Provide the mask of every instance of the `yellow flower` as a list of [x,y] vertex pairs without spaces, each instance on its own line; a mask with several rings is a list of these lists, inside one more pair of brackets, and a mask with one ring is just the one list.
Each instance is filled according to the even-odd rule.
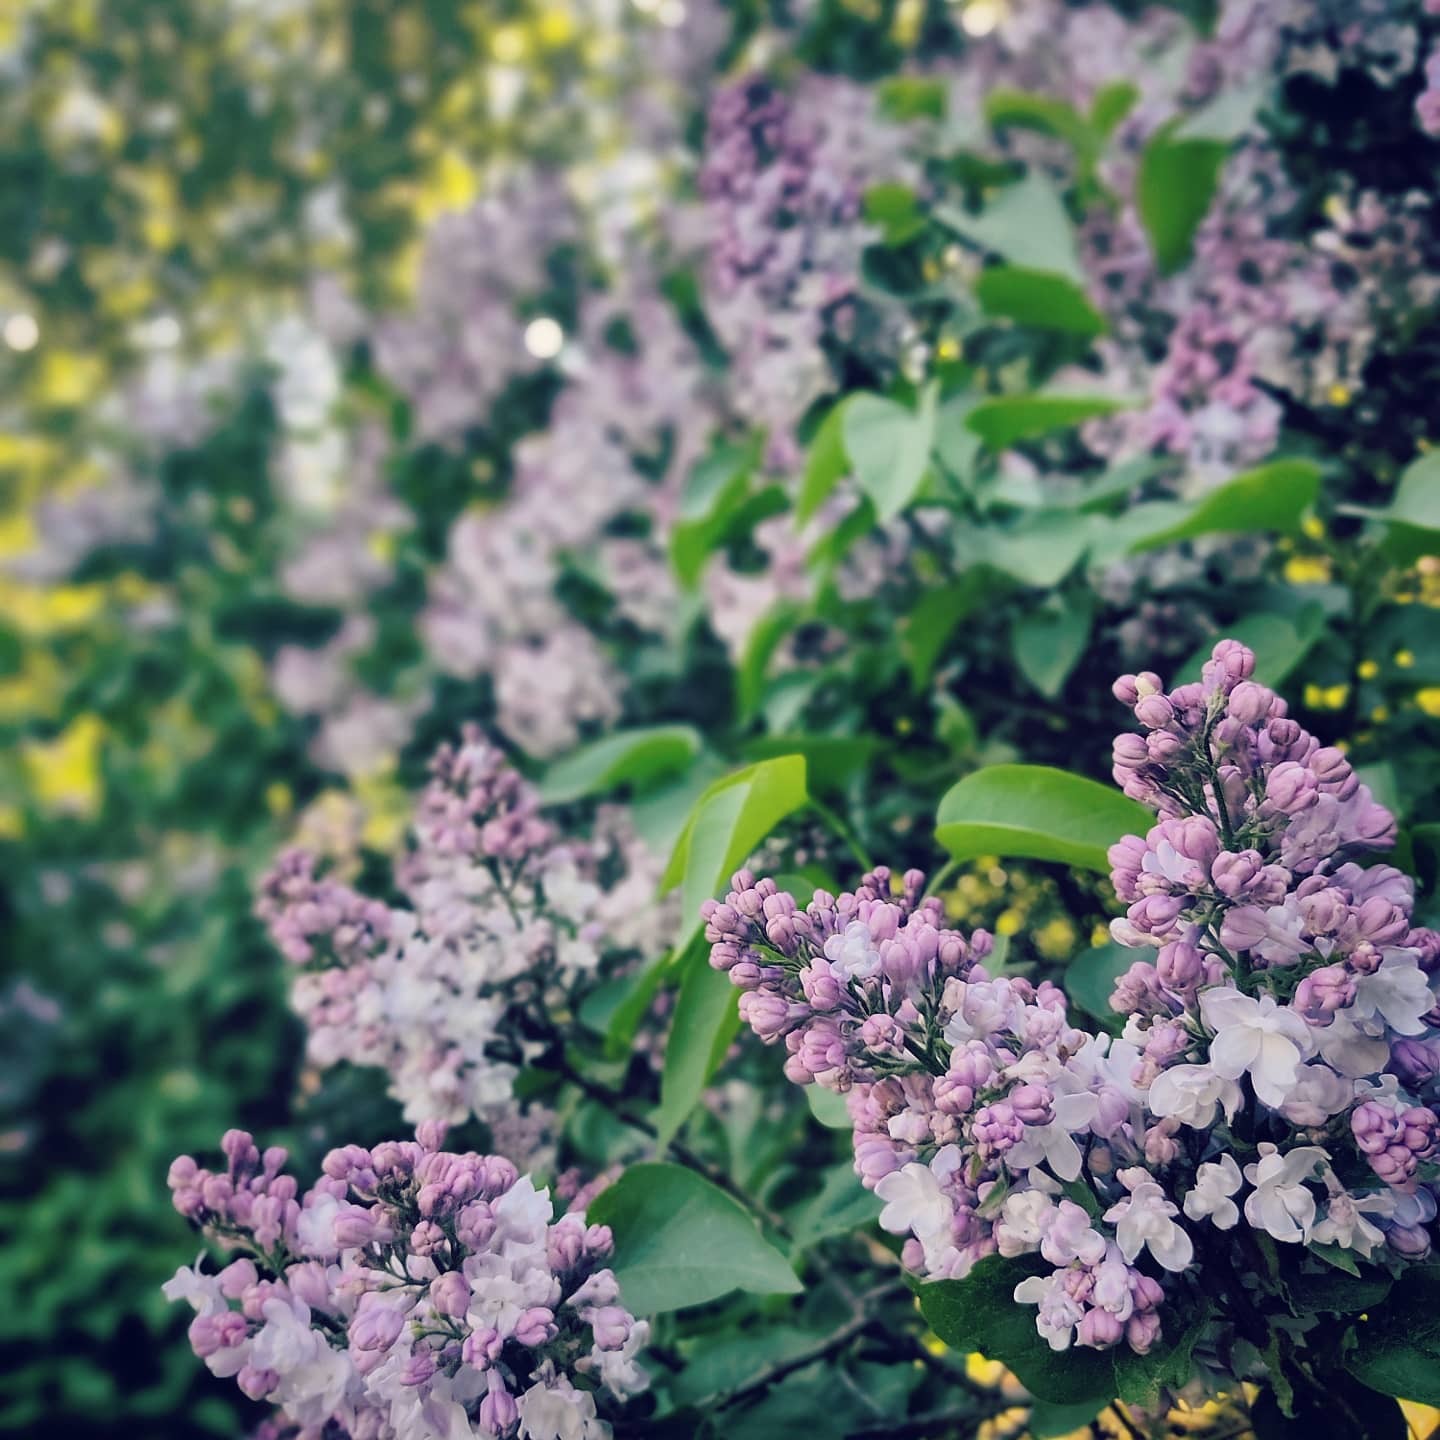
[[41,808],[53,813],[92,818],[98,813],[104,796],[99,760],[106,729],[99,717],[92,714],[81,714],[51,742],[29,741],[22,746],[22,761],[32,796]]
[[1420,710],[1428,716],[1435,718],[1440,718],[1440,687],[1433,686],[1423,688],[1415,693],[1415,701]]
[[1371,680],[1379,674],[1380,668],[1376,661],[1368,659],[1361,662],[1357,667],[1357,674],[1361,680]]
[[1412,668],[1415,662],[1414,652],[1407,649],[1402,649],[1394,653],[1393,659],[1396,666],[1400,668]]
[[1290,584],[1301,585],[1326,583],[1330,580],[1332,572],[1329,560],[1323,556],[1306,556],[1296,555],[1287,560],[1284,569],[1285,578]]

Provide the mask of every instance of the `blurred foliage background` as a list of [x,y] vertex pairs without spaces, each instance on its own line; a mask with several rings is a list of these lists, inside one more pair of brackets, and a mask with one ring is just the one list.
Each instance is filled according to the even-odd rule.
[[[381,375],[354,319],[424,304],[425,234],[523,173],[560,171],[602,218],[592,255],[557,231],[520,319],[576,326],[585,282],[692,176],[684,153],[704,130],[697,82],[773,56],[793,12],[806,11],[805,64],[865,80],[941,65],[995,25],[1005,6],[855,0],[854,4],[593,4],[567,0],[11,0],[0,12],[0,915],[5,937],[0,985],[0,1224],[14,1299],[0,1318],[0,1433],[97,1436],[239,1435],[254,1415],[197,1364],[160,1289],[186,1240],[162,1184],[168,1162],[238,1124],[299,1149],[304,1174],[343,1110],[351,1139],[400,1128],[379,1076],[308,1074],[281,967],[251,913],[254,878],[295,830],[356,863],[392,844],[433,744],[494,704],[487,680],[437,672],[417,639],[417,619],[458,517],[505,491],[515,439],[544,419],[561,379],[542,365],[504,378],[503,398],[455,444],[437,443]],[[1239,577],[1203,552],[1151,609],[1059,576],[1007,585],[957,667],[918,663],[894,641],[911,610],[804,611],[782,594],[777,623],[731,657],[713,631],[630,651],[629,715],[700,722],[728,762],[800,725],[804,706],[836,704],[819,787],[855,796],[866,746],[891,745],[890,767],[864,798],[876,854],[894,851],[958,770],[1018,756],[1100,772],[1113,724],[1105,685],[1121,663],[1182,663],[1217,627],[1250,620],[1249,639],[1311,654],[1302,705],[1350,743],[1414,820],[1434,822],[1440,704],[1440,563],[1411,533],[1362,551],[1354,507],[1385,503],[1417,447],[1435,361],[1432,296],[1381,358],[1386,374],[1327,376],[1320,399],[1286,410],[1308,445],[1338,462],[1328,497]],[[963,341],[997,385],[1038,385],[1069,360],[1071,339],[990,331],[942,288],[956,249],[901,205],[880,277],[923,320],[880,362],[858,343],[835,365],[842,390],[909,380],[900,351],[922,337],[935,374],[956,375]],[[1103,937],[1096,894],[1060,892],[1053,874],[982,863],[956,878],[952,914],[1021,938],[1022,961],[1043,967]],[[1390,118],[1368,93],[1315,98],[1300,85],[1272,125],[1307,190],[1306,225],[1367,165]],[[342,714],[281,702],[285,661],[334,643],[360,617]],[[788,500],[746,491],[706,545],[734,550],[742,578],[760,568],[752,532]],[[1417,137],[1384,149],[1395,195],[1434,175],[1434,142]],[[660,282],[698,347],[716,347],[682,265]],[[977,160],[947,165],[944,182],[969,195],[988,174]],[[565,573],[569,609],[593,608],[593,576]],[[1029,505],[1014,474],[978,515]],[[1322,137],[1306,122],[1321,102],[1354,107]],[[924,80],[890,98],[928,114]],[[1059,440],[1044,458],[1062,476],[1075,453]],[[825,648],[837,624],[855,640],[842,658]],[[810,676],[788,689],[777,654]],[[311,352],[318,330],[342,360]],[[1144,649],[1170,625],[1169,652]],[[1214,6],[1174,5],[1202,22]]]

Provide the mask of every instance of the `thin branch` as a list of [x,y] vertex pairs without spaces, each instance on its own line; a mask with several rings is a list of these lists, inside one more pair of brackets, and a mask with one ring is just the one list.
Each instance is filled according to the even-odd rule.
[[872,1301],[900,1292],[903,1286],[886,1286],[859,1298],[857,1313],[838,1330],[821,1342],[785,1360],[773,1363],[719,1402],[718,1408],[728,1408],[761,1393],[785,1377],[841,1350],[877,1321],[871,1306]]

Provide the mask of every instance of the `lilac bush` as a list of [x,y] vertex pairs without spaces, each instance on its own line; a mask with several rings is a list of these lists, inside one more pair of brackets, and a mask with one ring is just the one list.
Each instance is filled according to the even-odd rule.
[[1440,1049],[1432,974],[1440,957],[1440,935],[1412,923],[1413,883],[1393,867],[1356,863],[1395,838],[1395,824],[1337,748],[1325,747],[1289,717],[1285,700],[1253,680],[1254,654],[1235,641],[1219,642],[1199,681],[1167,692],[1154,674],[1124,675],[1114,688],[1144,729],[1115,741],[1116,780],[1163,817],[1145,837],[1130,835],[1111,849],[1114,886],[1128,913],[1112,925],[1117,941],[1150,953],[1123,974],[1110,1003],[1126,1021],[1120,1036],[1089,1034],[1068,1022],[1065,997],[1053,984],[986,972],[990,936],[950,931],[920,872],[875,871],[839,898],[818,890],[805,908],[773,882],[740,871],[726,900],[704,906],[711,963],[742,989],[741,1015],[765,1042],[784,1041],[787,1077],[844,1093],[853,1125],[856,1174],[884,1203],[880,1225],[905,1239],[904,1263],[929,1279],[964,1279],[984,1256],[1039,1257],[1040,1264],[1013,1288],[1052,1350],[1125,1346],[1143,1355],[1161,1340],[1168,1316],[1236,1326],[1214,1299],[1284,1310],[1277,1285],[1245,1298],[1214,1234],[1246,1227],[1257,1239],[1396,1268],[1428,1258],[1437,1203],[1429,1181],[1440,1119],[1430,1106]]

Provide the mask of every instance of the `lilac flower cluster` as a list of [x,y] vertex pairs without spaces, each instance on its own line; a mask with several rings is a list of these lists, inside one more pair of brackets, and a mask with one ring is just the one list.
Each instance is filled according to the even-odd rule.
[[904,133],[875,119],[870,92],[839,78],[810,76],[789,95],[762,77],[750,74],[719,90],[711,102],[699,183],[705,206],[706,245],[705,312],[731,355],[730,401],[737,415],[769,432],[770,463],[777,469],[795,468],[799,458],[793,429],[810,405],[832,386],[827,345],[854,332],[862,252],[874,237],[860,210],[866,185],[906,176],[899,148]]
[[588,1225],[577,1207],[556,1219],[550,1195],[500,1156],[442,1151],[444,1126],[427,1122],[414,1140],[333,1149],[324,1160],[322,1177],[304,1194],[286,1173],[284,1149],[259,1150],[248,1133],[232,1130],[221,1141],[227,1167],[214,1173],[184,1155],[171,1166],[169,1181],[176,1209],[234,1258],[214,1273],[200,1261],[178,1270],[163,1292],[194,1307],[189,1336],[194,1351],[217,1377],[232,1377],[247,1397],[269,1400],[301,1435],[373,1440],[422,1440],[433,1435],[599,1440],[611,1433],[596,1404],[621,1401],[645,1389],[649,1379],[636,1362],[650,1329],[622,1307],[614,1274],[603,1266],[614,1245],[607,1227]]
[[408,397],[414,409],[416,434],[422,439],[450,445],[458,444],[468,429],[487,423],[492,405],[510,381],[538,369],[542,363],[525,345],[521,306],[541,297],[549,284],[546,263],[554,251],[579,239],[579,226],[572,202],[560,184],[533,174],[520,174],[492,190],[465,211],[440,217],[427,236],[414,309],[382,320],[372,336],[375,359],[379,372]]
[[256,908],[280,951],[300,969],[292,1001],[307,1024],[309,1058],[322,1067],[345,1061],[385,1069],[409,1120],[483,1118],[493,1125],[517,1121],[511,1086],[520,1065],[553,1037],[553,1015],[569,1011],[584,988],[625,958],[662,948],[671,914],[649,903],[658,877],[656,863],[619,814],[601,812],[589,842],[564,842],[540,812],[537,792],[471,729],[458,746],[443,746],[432,763],[432,779],[417,803],[411,847],[394,868],[406,904],[395,907],[367,897],[323,872],[312,855],[296,850],[283,855],[263,882]]
[[1054,1348],[1155,1345],[1168,1302],[1203,1306],[1208,1231],[1245,1225],[1285,1244],[1333,1245],[1390,1265],[1429,1254],[1433,1221],[1440,1037],[1432,973],[1440,968],[1440,936],[1413,927],[1411,882],[1390,867],[1358,865],[1365,851],[1394,842],[1395,823],[1336,749],[1323,747],[1288,717],[1283,700],[1253,680],[1254,655],[1228,640],[1217,646],[1201,681],[1166,693],[1154,675],[1124,676],[1115,687],[1146,731],[1116,740],[1116,779],[1163,817],[1146,837],[1129,836],[1111,850],[1116,890],[1129,909],[1114,925],[1116,940],[1151,951],[1122,977],[1111,1004],[1128,1018],[1122,1037],[1092,1036],[1070,1024],[1060,990],[984,970],[989,936],[956,934],[913,870],[897,883],[882,868],[840,898],[818,891],[805,908],[771,882],[741,871],[725,901],[704,906],[711,961],[742,989],[741,1014],[765,1042],[784,1041],[787,1076],[847,1094],[858,1175],[884,1202],[881,1226],[905,1237],[905,1263],[931,1278],[963,1277],[983,1255],[1037,1256],[1041,1268],[1016,1286],[1016,1301],[1037,1305],[1037,1328]]
[[[623,295],[592,295],[582,308],[580,329],[564,360],[569,381],[554,405],[546,428],[516,445],[513,489],[500,506],[463,515],[451,532],[447,564],[435,575],[421,627],[430,654],[445,672],[469,679],[487,671],[493,679],[498,729],[533,755],[553,755],[574,747],[586,730],[611,726],[621,715],[625,681],[594,633],[567,613],[556,587],[567,564],[582,565],[610,591],[619,616],[646,633],[663,633],[674,624],[674,589],[664,545],[682,478],[699,453],[713,415],[702,392],[700,359],[670,308],[651,287],[635,279]],[[622,321],[638,336],[635,352],[623,353],[606,342],[605,331]],[[664,454],[663,474],[652,478],[642,462]],[[624,537],[614,533],[627,515],[638,520]]]

